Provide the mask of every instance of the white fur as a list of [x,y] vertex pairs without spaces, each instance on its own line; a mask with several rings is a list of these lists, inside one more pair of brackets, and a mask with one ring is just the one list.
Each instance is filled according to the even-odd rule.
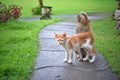
[[80,50],[81,46],[80,48],[80,43],[79,42],[73,45],[74,49],[74,51],[77,51],[79,53],[77,54],[76,55],[78,59],[78,61],[81,61],[83,57],[82,58],[82,54]]
[[[73,58],[73,49],[74,49],[75,51],[76,49],[79,53],[78,58],[79,56],[79,60],[81,60],[82,58],[82,55],[79,49],[82,48],[92,48],[94,46],[90,45],[91,39],[86,39],[86,41],[81,47],[79,43],[74,44],[72,49],[69,49],[68,44],[70,40],[68,38],[67,40],[63,42],[62,46],[64,47],[66,51],[66,55],[64,60],[63,61],[70,63],[72,63]],[[87,51],[87,54],[85,58],[84,57],[83,60],[88,60],[89,57],[89,53]],[[92,58],[89,62],[92,63],[95,61],[95,57],[94,54]]]
[[75,50],[76,50],[80,49],[79,44],[80,43],[77,43],[73,45],[74,49]]
[[71,50],[73,49],[69,50],[69,58],[68,63],[72,63],[73,57],[73,50]]
[[66,52],[65,57],[66,58],[62,61],[67,62],[69,58],[69,54],[67,50]]
[[87,54],[85,58],[83,58],[84,61],[88,60],[89,56],[89,53],[86,49],[86,52]]
[[70,40],[69,39],[65,41],[64,42],[62,46],[64,47],[66,51],[66,55],[64,60],[62,60],[71,64],[73,59],[73,50],[71,48],[69,51],[68,44]]
[[68,40],[64,41],[62,46],[67,50],[68,50],[68,45],[69,39],[66,39]]
[[91,39],[86,39],[86,41],[82,46],[82,48],[88,48],[86,47],[92,48],[94,46],[90,45]]
[[66,51],[65,58],[63,61],[67,62],[69,60],[69,56],[68,47],[68,42],[70,40],[64,41],[63,46],[62,44],[63,48],[65,48]]
[[94,54],[92,58],[89,62],[92,63],[95,61],[95,57]]

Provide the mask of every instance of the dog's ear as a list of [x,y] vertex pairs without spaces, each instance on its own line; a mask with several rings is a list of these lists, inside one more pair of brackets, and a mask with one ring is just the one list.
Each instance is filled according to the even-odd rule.
[[80,15],[77,15],[78,22],[81,22],[81,18]]
[[55,37],[57,37],[57,33],[54,32]]
[[66,32],[65,33],[64,31],[63,36],[66,37]]

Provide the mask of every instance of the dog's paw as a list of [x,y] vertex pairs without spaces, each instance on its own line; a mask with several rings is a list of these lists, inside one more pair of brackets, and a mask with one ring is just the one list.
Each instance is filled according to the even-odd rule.
[[71,64],[72,64],[72,60],[69,60],[68,63]]
[[93,63],[95,60],[95,56],[93,56],[91,60],[88,61],[91,63]]
[[88,60],[88,58],[83,58],[83,62],[84,61]]
[[79,63],[80,62],[84,61],[82,59],[78,59]]
[[68,60],[66,58],[62,61],[67,62]]
[[81,58],[79,56],[79,55],[76,55],[77,59]]
[[90,63],[93,63],[95,61],[93,60],[89,60]]
[[80,62],[83,61],[83,58],[78,57],[80,58],[76,59]]

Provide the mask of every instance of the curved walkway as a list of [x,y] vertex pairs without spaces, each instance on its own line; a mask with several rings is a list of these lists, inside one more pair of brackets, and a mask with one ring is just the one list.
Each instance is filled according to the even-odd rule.
[[41,46],[40,51],[36,59],[36,65],[35,63],[34,73],[32,77],[31,76],[31,80],[118,80],[117,75],[111,71],[111,69],[109,65],[103,56],[98,52],[98,54],[96,58],[96,61],[93,63],[92,64],[88,62],[78,62],[76,59],[75,55],[74,54],[73,64],[69,64],[64,62],[63,61],[65,54],[64,50],[55,40],[54,36],[54,32],[62,32],[66,31],[68,35],[75,34],[75,29],[76,23],[69,21],[61,21],[63,22],[58,22],[54,24],[46,26],[40,33],[39,36],[40,44]]
[[[107,16],[113,14],[110,12],[103,12],[99,13],[88,13],[89,18],[94,19],[98,19],[102,18],[107,17]],[[75,18],[76,20],[76,15],[78,14],[63,14],[65,15],[62,14],[60,15],[51,15],[52,18],[61,18],[68,19],[72,19],[73,22]],[[35,17],[30,17],[20,18],[17,20],[23,20],[25,21],[28,20],[26,21],[31,20],[40,20],[40,17],[42,16],[33,16]]]

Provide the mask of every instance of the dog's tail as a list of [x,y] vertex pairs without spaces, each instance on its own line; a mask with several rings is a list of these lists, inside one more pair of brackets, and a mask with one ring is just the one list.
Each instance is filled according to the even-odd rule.
[[85,17],[86,21],[86,25],[87,27],[89,32],[91,32],[90,23],[88,19],[88,17],[86,13],[84,12],[80,13]]
[[78,22],[81,22],[81,18],[80,15],[77,15],[77,18]]

